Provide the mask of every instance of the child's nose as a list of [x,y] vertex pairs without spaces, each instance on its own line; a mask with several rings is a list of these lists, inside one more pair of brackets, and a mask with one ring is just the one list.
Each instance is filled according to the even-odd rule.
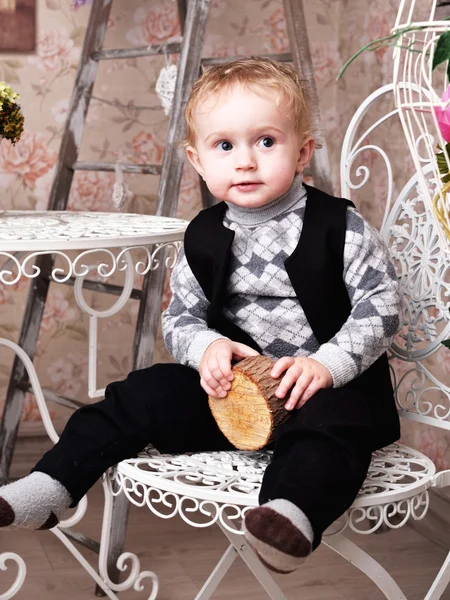
[[254,169],[256,166],[256,160],[254,155],[251,150],[246,148],[242,148],[237,152],[235,154],[235,168],[238,170],[243,170]]

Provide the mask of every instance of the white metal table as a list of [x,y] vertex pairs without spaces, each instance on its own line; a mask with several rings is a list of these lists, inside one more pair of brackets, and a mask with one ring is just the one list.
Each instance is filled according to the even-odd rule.
[[[179,219],[135,214],[99,213],[56,211],[33,212],[29,211],[0,211],[0,260],[4,259],[0,268],[0,285],[15,285],[22,277],[33,279],[40,275],[39,269],[34,263],[37,257],[44,254],[53,254],[57,259],[51,273],[52,280],[58,283],[64,283],[75,277],[74,293],[77,304],[89,317],[89,336],[88,393],[91,398],[102,396],[105,389],[97,389],[96,375],[97,355],[97,326],[99,318],[110,317],[123,308],[132,293],[135,274],[142,275],[159,268],[163,259],[166,268],[172,268],[178,256],[187,222]],[[126,560],[131,564],[131,571],[126,581],[120,584],[112,583],[107,572],[107,543],[101,544],[99,560],[99,574],[95,571],[65,534],[63,529],[71,527],[80,521],[87,509],[87,501],[84,497],[73,515],[52,531],[111,599],[117,600],[116,593],[133,587],[137,591],[142,589],[141,582],[146,576],[152,580],[151,600],[156,598],[158,586],[156,576],[150,572],[141,572],[138,557],[130,553],[123,554],[118,561],[119,569],[126,570]],[[116,302],[106,310],[100,311],[89,306],[83,293],[83,282],[88,275],[93,274],[105,280],[118,272],[124,272],[125,279],[122,291]],[[47,433],[54,444],[58,440],[33,363],[21,347],[8,339],[0,338],[0,345],[11,349],[24,364]],[[6,561],[14,561],[19,569],[15,583],[6,592],[0,595],[1,600],[12,598],[21,587],[25,578],[26,568],[22,558],[13,553],[3,552],[0,556],[0,569],[6,569]],[[103,519],[102,542],[109,534],[108,518]]]

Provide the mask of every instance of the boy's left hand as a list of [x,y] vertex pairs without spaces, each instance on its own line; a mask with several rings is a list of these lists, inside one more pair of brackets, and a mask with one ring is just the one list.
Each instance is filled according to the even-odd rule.
[[281,376],[283,372],[286,372],[276,392],[277,398],[284,398],[288,392],[292,388],[289,398],[285,405],[286,410],[292,410],[295,408],[300,408],[320,389],[332,386],[333,382],[331,374],[327,368],[317,361],[313,359],[305,357],[282,357],[275,364],[271,372],[272,378],[277,378]]

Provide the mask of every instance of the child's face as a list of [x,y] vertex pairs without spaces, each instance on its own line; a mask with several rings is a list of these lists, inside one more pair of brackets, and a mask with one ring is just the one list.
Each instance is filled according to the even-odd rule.
[[244,207],[254,208],[263,206],[285,193],[290,187],[296,173],[301,173],[310,160],[314,145],[313,137],[303,138],[295,131],[293,119],[277,106],[275,93],[270,90],[261,90],[260,94],[240,86],[235,87],[211,98],[200,105],[194,113],[196,140],[196,146],[187,147],[188,158],[205,181],[210,191],[216,198]]

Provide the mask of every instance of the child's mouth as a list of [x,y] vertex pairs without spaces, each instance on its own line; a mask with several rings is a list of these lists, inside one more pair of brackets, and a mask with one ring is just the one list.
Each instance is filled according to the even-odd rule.
[[242,183],[235,184],[234,187],[238,188],[239,191],[252,191],[256,189],[257,189],[257,187],[261,185],[260,183],[256,182],[240,182]]

